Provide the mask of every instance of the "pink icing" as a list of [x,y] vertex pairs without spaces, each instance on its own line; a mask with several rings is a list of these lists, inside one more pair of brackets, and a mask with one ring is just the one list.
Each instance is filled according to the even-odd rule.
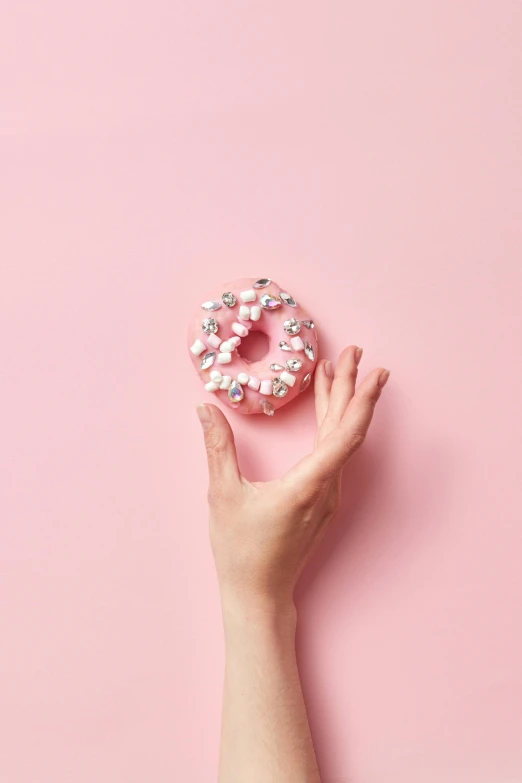
[[[188,334],[188,348],[198,339],[205,343],[206,351],[199,356],[189,353],[194,366],[204,384],[210,382],[210,372],[217,369],[235,379],[243,372],[253,378],[266,380],[280,376],[281,372],[269,370],[272,363],[284,365],[289,358],[297,358],[304,364],[300,370],[290,373],[296,377],[295,385],[289,388],[285,397],[279,398],[271,394],[262,394],[248,385],[244,386],[244,399],[239,403],[231,403],[226,390],[220,390],[208,395],[209,401],[214,397],[243,413],[261,413],[260,400],[267,399],[276,410],[299,396],[302,382],[305,376],[314,371],[318,356],[317,331],[313,328],[308,328],[301,324],[301,331],[298,336],[310,343],[315,353],[314,360],[309,359],[303,351],[284,351],[278,346],[282,340],[291,345],[292,336],[284,332],[283,323],[293,317],[300,321],[312,319],[312,315],[301,306],[293,307],[283,303],[281,307],[272,311],[262,310],[260,320],[243,322],[239,319],[240,293],[251,288],[258,278],[245,278],[216,286],[210,292],[204,291],[190,324]],[[222,340],[228,340],[235,336],[231,324],[239,323],[249,328],[250,332],[261,331],[268,337],[269,346],[267,355],[256,362],[249,362],[241,357],[241,347],[232,352],[232,361],[225,365],[217,364],[217,348],[209,344],[209,336],[202,331],[202,321],[210,316],[219,322],[217,336]],[[265,294],[277,294],[290,290],[272,282],[268,287],[256,290],[257,299],[248,306],[260,305],[260,299]],[[209,369],[201,370],[200,365],[205,353],[216,350],[216,361]],[[236,296],[237,304],[229,309],[222,302],[222,293],[230,291]],[[200,304],[209,300],[221,302],[222,308],[210,312],[203,310]],[[248,334],[242,341],[248,341]]]

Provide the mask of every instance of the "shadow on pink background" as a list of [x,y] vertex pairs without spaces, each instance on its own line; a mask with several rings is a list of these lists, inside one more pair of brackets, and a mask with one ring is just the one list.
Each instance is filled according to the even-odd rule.
[[[342,512],[299,587],[299,654],[307,701],[325,783],[520,783],[522,779],[522,628],[520,441],[521,357],[522,5],[517,1],[325,3],[99,2],[82,5],[55,1],[4,3],[0,11],[0,255],[3,267],[0,294],[2,425],[0,579],[0,783],[209,783],[216,780],[223,654],[219,601],[207,537],[205,459],[194,404],[206,397],[185,353],[186,322],[206,283],[247,275],[274,276],[310,309],[320,329],[324,352],[334,358],[347,342],[364,346],[362,373],[379,363],[393,371],[369,439],[348,470]],[[274,418],[231,416],[245,473],[262,479],[286,469],[312,444],[315,427],[311,393]]]

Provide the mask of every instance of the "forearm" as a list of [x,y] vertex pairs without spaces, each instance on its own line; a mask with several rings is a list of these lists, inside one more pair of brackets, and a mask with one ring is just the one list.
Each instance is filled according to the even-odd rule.
[[321,783],[319,775],[301,687],[295,652],[296,613],[292,601],[278,607],[263,605],[242,605],[238,602],[225,602],[223,607],[226,647],[226,661],[219,783]]

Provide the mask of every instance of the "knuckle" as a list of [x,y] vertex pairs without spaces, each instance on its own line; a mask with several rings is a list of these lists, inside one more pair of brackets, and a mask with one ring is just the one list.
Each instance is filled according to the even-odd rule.
[[220,456],[225,450],[225,443],[218,433],[210,431],[208,432],[205,442],[207,453],[210,458],[214,458]]
[[352,364],[349,369],[348,373],[348,377],[350,381],[354,381],[357,379],[358,371],[357,365],[353,364]]
[[365,440],[366,436],[366,432],[361,430],[357,430],[350,435],[349,442],[349,454],[350,454],[359,449],[363,444]]
[[357,404],[356,406],[360,414],[365,416],[369,415],[373,415],[373,411],[380,395],[380,390],[378,387],[368,389],[357,398]]
[[296,511],[303,514],[308,511],[311,507],[315,507],[323,503],[328,487],[328,480],[322,481],[315,481],[308,487],[304,491],[300,491],[293,501],[293,505]]
[[339,509],[340,503],[340,497],[338,493],[336,493],[331,497],[329,499],[326,508],[326,513],[328,517],[332,517],[336,514]]
[[363,398],[364,404],[373,408],[375,405],[380,395],[380,388],[376,386],[369,389],[366,393]]

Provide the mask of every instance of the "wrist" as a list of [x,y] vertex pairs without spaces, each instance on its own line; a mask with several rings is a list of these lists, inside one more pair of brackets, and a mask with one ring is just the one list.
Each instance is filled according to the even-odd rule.
[[293,597],[257,595],[238,595],[234,593],[230,594],[222,590],[221,595],[222,612],[225,631],[254,634],[267,632],[286,633],[294,634],[297,622],[297,614]]

